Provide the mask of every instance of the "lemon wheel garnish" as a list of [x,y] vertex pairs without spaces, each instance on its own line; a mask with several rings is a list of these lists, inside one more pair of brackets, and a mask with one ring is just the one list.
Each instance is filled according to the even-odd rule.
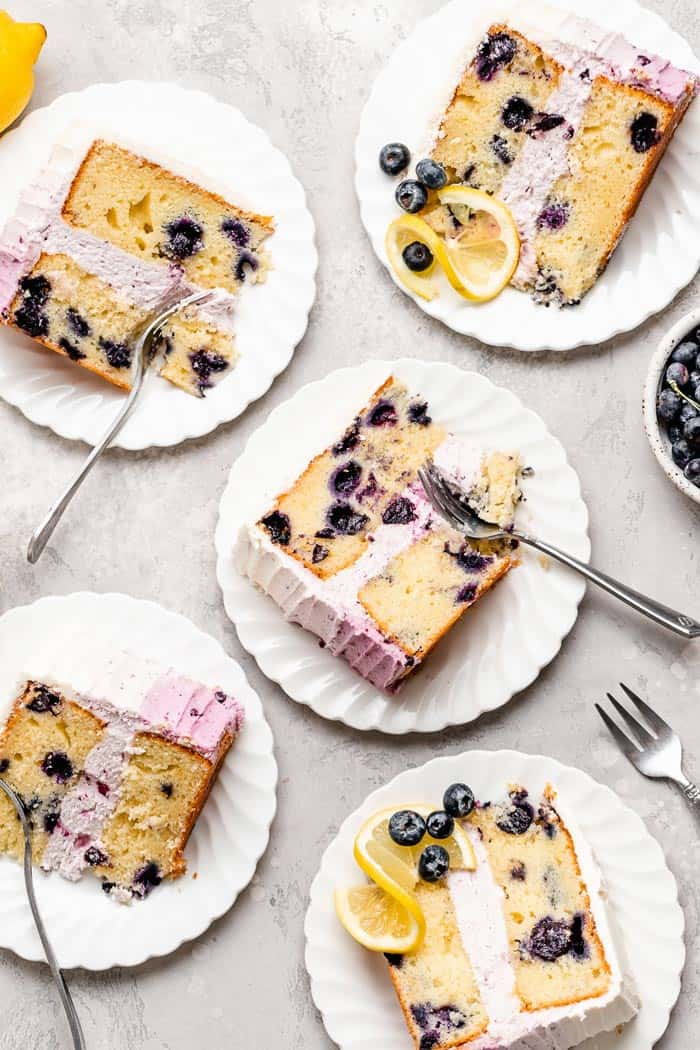
[[397,900],[380,887],[373,884],[367,884],[356,887],[337,889],[334,896],[336,912],[346,931],[359,943],[371,951],[402,954],[416,949],[422,940],[424,933],[424,922],[409,911]]
[[[412,214],[397,217],[388,227],[385,239],[386,252],[393,269],[404,285],[420,297],[431,301],[438,293],[438,289],[432,277],[435,266],[435,259],[440,260],[440,254],[444,252],[444,247],[436,232],[422,219]],[[403,252],[407,246],[417,240],[429,247],[433,255],[433,261],[427,269],[420,272],[412,271],[407,265],[403,257]]]
[[441,204],[450,205],[461,224],[456,236],[445,238],[444,247],[450,264],[444,268],[449,281],[460,294],[471,300],[482,302],[494,298],[509,283],[518,264],[520,249],[519,235],[510,210],[500,201],[482,191],[460,184],[439,189],[437,196]]

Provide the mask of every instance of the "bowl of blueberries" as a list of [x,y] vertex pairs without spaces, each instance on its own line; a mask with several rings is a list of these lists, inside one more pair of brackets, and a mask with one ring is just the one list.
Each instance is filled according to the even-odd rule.
[[645,429],[654,454],[669,478],[688,497],[700,504],[700,307],[683,317],[664,337],[651,361],[644,393],[644,417]]

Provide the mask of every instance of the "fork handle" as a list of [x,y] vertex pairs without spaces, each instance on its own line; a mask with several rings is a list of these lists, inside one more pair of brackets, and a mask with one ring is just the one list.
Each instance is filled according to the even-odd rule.
[[686,799],[693,805],[700,805],[700,788],[696,784],[689,780],[683,775],[682,779],[676,781],[683,793]]
[[648,618],[686,639],[692,639],[700,636],[700,624],[692,618],[648,597],[590,566],[569,554],[537,538],[521,533],[512,533],[515,538],[575,570],[586,578]]

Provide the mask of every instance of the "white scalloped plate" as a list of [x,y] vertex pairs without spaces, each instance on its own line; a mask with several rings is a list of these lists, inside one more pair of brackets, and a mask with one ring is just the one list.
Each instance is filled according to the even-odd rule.
[[290,400],[276,408],[253,435],[232,469],[221,503],[216,535],[217,573],[228,615],[235,624],[241,644],[254,655],[264,673],[282,686],[292,699],[309,705],[317,713],[359,729],[396,733],[436,731],[453,724],[462,724],[506,702],[515,693],[529,685],[555,655],[574,622],[585,587],[580,577],[557,566],[545,566],[533,552],[523,551],[523,562],[451,629],[420,670],[395,697],[388,697],[319,645],[315,636],[286,621],[276,604],[237,572],[231,550],[242,523],[257,520],[279,493],[292,483],[316,454],[334,440],[373,391],[392,373],[428,399],[432,415],[453,434],[508,450],[517,449],[536,473],[523,484],[526,501],[519,506],[517,524],[586,560],[589,556],[588,517],[578,480],[559,442],[547,432],[544,422],[511,393],[483,377],[448,364],[404,359],[397,361],[377,361],[338,371],[299,390]]
[[[199,630],[192,622],[153,603],[123,595],[82,592],[60,597],[46,597],[28,606],[14,608],[0,618],[0,695],[4,697],[29,667],[43,636],[49,638],[58,626],[69,637],[72,629],[92,634],[97,646],[113,645],[153,659],[212,685],[220,684],[245,706],[245,725],[225,760],[185,851],[188,871],[181,879],[164,883],[146,900],[126,907],[114,903],[101,892],[98,880],[87,877],[73,884],[54,874],[46,876],[35,868],[35,882],[40,909],[61,966],[101,970],[116,966],[135,966],[152,957],[166,955],[202,933],[232,906],[253,875],[258,861],[266,849],[276,805],[277,766],[273,754],[272,736],[259,700],[239,666],[212,637]],[[33,962],[44,959],[26,899],[21,867],[7,858],[0,858],[0,945]],[[67,644],[64,664],[56,672],[70,682],[71,669],[83,654]]]
[[[264,131],[247,120],[240,111],[205,94],[169,83],[126,81],[121,83],[92,85],[81,92],[62,95],[49,106],[30,113],[19,127],[0,141],[0,228],[12,213],[21,190],[46,163],[53,143],[75,122],[87,122],[106,137],[126,136],[129,144],[143,143],[143,153],[152,160],[175,161],[179,171],[243,207],[275,218],[276,230],[268,242],[273,267],[265,283],[242,288],[236,314],[236,340],[240,358],[231,373],[202,399],[188,395],[157,376],[150,375],[134,412],[113,444],[131,450],[170,445],[205,434],[240,415],[249,403],[263,395],[278,374],[285,369],[305,331],[315,292],[316,253],[313,220],[307,208],[304,191],[283,154],[273,146]],[[47,426],[62,436],[95,444],[115,415],[125,396],[124,392],[32,342],[20,332],[0,327],[0,396],[17,407],[33,422]]]
[[415,798],[440,799],[446,786],[455,781],[468,781],[481,799],[502,796],[510,782],[524,784],[534,794],[550,781],[594,853],[607,888],[609,911],[622,955],[631,971],[642,1004],[638,1015],[619,1032],[611,1032],[591,1039],[580,1045],[588,1050],[650,1050],[665,1030],[680,989],[680,976],[685,958],[683,914],[679,905],[675,879],[666,865],[661,848],[638,817],[613,792],[576,768],[565,766],[551,758],[512,751],[473,751],[454,756],[437,758],[420,767],[408,770],[368,796],[363,805],[347,818],[326,851],[310,892],[310,904],[306,918],[306,966],[310,975],[312,995],[331,1039],[343,1050],[363,1050],[369,1043],[384,1050],[409,1050],[412,1044],[382,958],[359,947],[342,928],[334,913],[333,892],[336,885],[350,885],[363,879],[352,857],[353,839],[362,822],[374,812]]
[[[389,141],[405,141],[417,161],[426,147],[428,135],[476,44],[490,24],[511,20],[515,28],[527,12],[536,25],[556,23],[557,14],[545,16],[543,5],[531,0],[452,0],[433,15],[420,22],[394,52],[376,80],[364,110],[356,143],[356,186],[363,222],[375,251],[397,285],[425,311],[459,333],[476,337],[486,344],[532,351],[545,349],[562,350],[598,343],[631,329],[665,307],[694,276],[700,265],[700,100],[691,105],[606,272],[577,307],[561,309],[536,305],[528,295],[509,287],[491,303],[471,305],[443,282],[439,296],[429,303],[417,297],[400,284],[388,263],[383,243],[387,224],[400,212],[393,198],[395,182],[380,171],[377,157],[382,146]],[[681,67],[700,73],[700,65],[687,42],[670,28],[659,15],[640,6],[635,0],[588,0],[584,10],[567,0],[549,0],[548,6],[567,13],[574,12],[624,34],[640,46],[662,54]]]

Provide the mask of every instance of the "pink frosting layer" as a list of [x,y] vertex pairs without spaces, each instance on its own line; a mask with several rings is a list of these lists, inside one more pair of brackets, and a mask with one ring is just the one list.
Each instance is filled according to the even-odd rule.
[[175,735],[191,740],[198,751],[211,758],[215,755],[226,732],[237,733],[243,724],[244,712],[237,700],[220,690],[215,690],[180,676],[163,676],[157,680],[146,695],[140,712],[143,719],[154,725],[164,726]]
[[632,44],[619,34],[611,34],[602,40],[598,47],[598,53],[610,62],[620,79],[656,94],[675,105],[686,95],[689,85],[697,94],[698,86],[697,78],[692,74],[674,66],[667,60],[660,56],[645,52]]

